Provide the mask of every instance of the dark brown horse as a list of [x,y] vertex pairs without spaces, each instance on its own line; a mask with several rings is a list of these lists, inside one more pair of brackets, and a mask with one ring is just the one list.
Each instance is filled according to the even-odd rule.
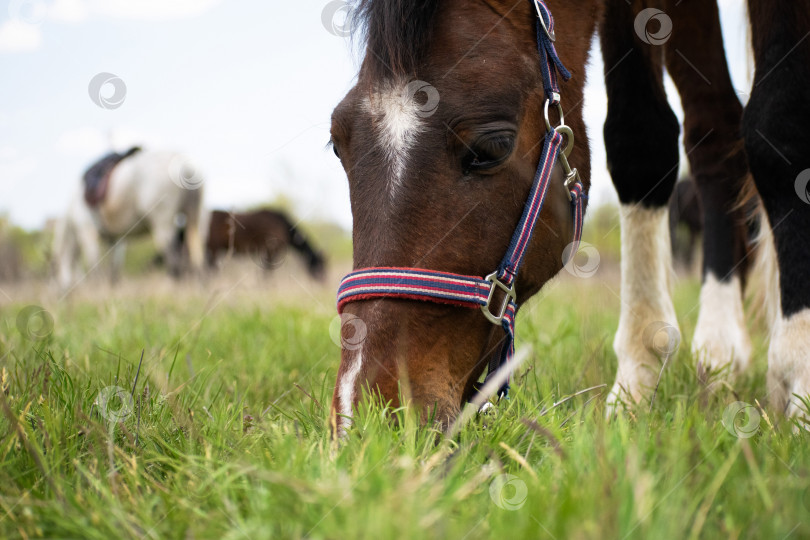
[[236,213],[214,210],[211,214],[208,239],[206,245],[206,257],[209,268],[215,268],[219,256],[224,253],[231,254],[249,254],[265,269],[276,268],[283,260],[283,255],[289,247],[295,249],[303,258],[310,274],[317,279],[323,279],[325,268],[325,258],[319,251],[315,250],[302,232],[281,212],[270,210],[262,210],[245,213]]
[[[367,29],[367,50],[357,84],[333,112],[332,140],[348,176],[354,223],[354,267],[418,267],[471,275],[487,275],[497,267],[523,210],[539,159],[546,130],[543,111],[545,100],[535,34],[536,14],[532,2],[408,1],[361,1],[358,12]],[[439,422],[451,420],[473,393],[474,385],[504,336],[478,311],[436,304],[383,299],[348,304],[343,315],[364,321],[368,335],[361,347],[344,348],[333,404],[341,426],[367,387],[399,405],[400,387],[405,398],[434,410]],[[572,129],[577,143],[568,160],[577,166],[586,188],[590,180],[589,150],[582,115],[585,63],[598,16],[597,0],[550,3],[558,29],[556,49],[574,77],[562,86],[565,121]],[[563,267],[563,251],[572,239],[573,222],[561,169],[554,174],[537,229],[516,284],[519,302],[524,302]]]
[[[620,366],[608,401],[608,413],[648,398],[666,353],[646,330],[654,326],[677,338],[677,320],[669,292],[668,202],[677,177],[679,126],[664,93],[663,72],[666,67],[679,89],[685,112],[685,140],[690,166],[701,196],[705,226],[703,288],[693,350],[705,367],[743,369],[750,360],[750,344],[742,315],[741,278],[746,256],[746,216],[736,203],[748,171],[743,135],[756,182],[773,224],[789,219],[790,227],[775,227],[780,267],[794,262],[782,284],[785,334],[776,334],[771,350],[772,387],[786,400],[790,389],[810,394],[810,363],[805,362],[810,338],[810,287],[800,278],[810,272],[810,248],[788,241],[810,228],[810,208],[786,185],[810,160],[807,127],[808,40],[810,6],[790,0],[750,0],[758,80],[742,130],[742,107],[732,87],[724,53],[717,4],[703,0],[547,0],[556,21],[556,48],[573,79],[561,84],[562,108],[577,143],[569,159],[578,168],[587,192],[590,176],[590,156],[582,118],[584,74],[591,39],[599,20],[609,105],[605,133],[609,168],[622,205],[622,311],[614,345]],[[537,43],[535,0],[473,1],[360,0],[356,12],[366,36],[366,52],[356,85],[332,113],[332,142],[348,176],[353,217],[354,268],[382,267],[419,268],[469,275],[486,275],[496,267],[520,218],[538,161],[544,135],[544,94]],[[432,411],[441,423],[456,417],[504,336],[477,311],[430,303],[375,297],[346,305],[347,334],[363,322],[363,341],[346,336],[355,346],[344,348],[333,400],[334,424],[343,428],[366,389],[397,406],[403,398]],[[560,270],[572,227],[562,171],[557,170],[516,284],[517,304],[522,304]],[[784,163],[767,152],[756,132],[770,129],[788,155]],[[786,365],[800,365],[805,369],[797,380],[784,378]],[[767,78],[767,86],[779,84],[778,92],[759,89]],[[776,132],[786,116],[790,116],[789,129]],[[795,294],[786,303],[785,294],[792,286]]]

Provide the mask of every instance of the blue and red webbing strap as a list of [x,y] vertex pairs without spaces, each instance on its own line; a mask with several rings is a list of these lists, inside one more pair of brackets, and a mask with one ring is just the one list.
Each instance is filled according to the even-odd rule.
[[[356,301],[379,299],[397,299],[426,301],[470,308],[490,309],[490,300],[497,283],[484,278],[425,269],[377,267],[362,269],[352,272],[343,279],[338,290],[338,313],[342,312],[347,303]],[[497,280],[507,288],[512,289],[530,242],[547,194],[551,177],[563,143],[563,136],[553,128],[546,133],[541,155],[527,202],[508,249],[497,271]],[[550,36],[554,36],[554,20],[543,0],[532,0],[542,21],[537,20],[537,44],[541,59],[541,68],[546,96],[551,103],[559,103],[558,71],[565,81],[571,77],[559,59]],[[489,366],[487,378],[514,355],[514,325],[518,307],[514,299],[508,298],[508,304],[493,317],[503,328],[506,334],[500,353]],[[574,225],[574,243],[571,256],[576,253],[582,234],[584,196],[582,183],[576,182],[569,187]],[[507,396],[508,382],[500,389],[499,396]]]
[[379,267],[355,271],[346,276],[340,284],[338,292],[338,309],[340,313],[347,302],[359,300],[381,298],[379,297],[432,301],[465,307],[475,308],[486,305],[491,284],[481,278],[428,270],[409,268]]
[[511,240],[509,247],[498,270],[498,277],[502,283],[512,286],[532,237],[539,214],[544,204],[554,166],[564,138],[554,130],[547,132],[538,166],[535,175],[532,188],[521,218]]
[[543,0],[533,0],[539,18],[536,22],[537,46],[541,61],[541,68],[544,84],[544,88],[547,98],[555,105],[558,101],[560,92],[557,80],[558,71],[565,81],[571,79],[571,74],[561,62],[554,46],[551,36],[555,36],[555,23],[550,11]]

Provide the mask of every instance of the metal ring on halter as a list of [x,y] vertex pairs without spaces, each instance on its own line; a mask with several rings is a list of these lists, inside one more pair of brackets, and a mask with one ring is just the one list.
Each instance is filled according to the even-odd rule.
[[544,32],[551,42],[555,42],[556,38],[555,33],[550,31],[546,25],[545,21],[542,15],[539,4],[537,1],[534,2],[540,25]]
[[[549,132],[555,129],[551,125],[549,117],[549,108],[550,100],[546,99],[544,106],[544,118],[546,127]],[[559,127],[565,126],[563,110],[560,102],[556,101],[554,104],[557,108],[559,116],[560,122]]]

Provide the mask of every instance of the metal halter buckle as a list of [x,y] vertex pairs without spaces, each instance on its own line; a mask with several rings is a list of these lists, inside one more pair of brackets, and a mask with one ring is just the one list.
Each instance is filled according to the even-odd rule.
[[[484,278],[493,285],[491,285],[487,301],[485,305],[481,306],[481,310],[486,318],[495,325],[501,324],[511,301],[516,303],[516,294],[514,285],[509,286],[501,282],[498,278],[498,273],[494,272]],[[490,310],[490,308],[496,289],[500,289],[506,293],[497,315],[494,315]]]

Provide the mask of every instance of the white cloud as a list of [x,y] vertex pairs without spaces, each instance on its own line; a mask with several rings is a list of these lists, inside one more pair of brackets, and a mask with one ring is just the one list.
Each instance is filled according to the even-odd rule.
[[48,19],[58,22],[73,23],[81,22],[86,19],[89,13],[89,8],[85,0],[54,0],[49,7],[47,14]]
[[147,21],[163,21],[194,17],[203,14],[221,2],[220,0],[54,0],[47,2],[40,0],[18,0],[9,4],[9,14],[11,18],[0,24],[0,53],[15,53],[37,50],[42,44],[42,24],[50,22],[63,23],[78,23],[84,21],[90,16]]
[[6,20],[0,27],[0,53],[9,52],[19,52],[32,51],[38,49],[42,42],[42,35],[39,27],[35,25],[29,24],[16,20]]
[[186,18],[197,16],[206,12],[222,1],[220,0],[140,0],[136,1],[130,0],[94,0],[92,3],[94,12],[115,18],[156,21]]

